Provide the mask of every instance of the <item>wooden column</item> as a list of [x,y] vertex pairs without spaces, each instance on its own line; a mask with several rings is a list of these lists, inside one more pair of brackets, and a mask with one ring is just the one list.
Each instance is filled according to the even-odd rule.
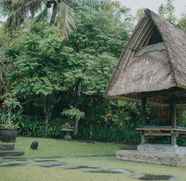
[[[170,121],[172,128],[176,128],[177,127],[176,118],[176,101],[174,100],[173,99],[170,103]],[[171,134],[171,143],[172,145],[176,145],[177,143],[177,136],[173,131]]]
[[176,128],[177,124],[176,123],[176,102],[175,101],[171,101],[170,106],[170,121],[173,128]]
[[147,99],[146,98],[142,98],[141,102],[142,110],[143,118],[146,125],[146,109]]

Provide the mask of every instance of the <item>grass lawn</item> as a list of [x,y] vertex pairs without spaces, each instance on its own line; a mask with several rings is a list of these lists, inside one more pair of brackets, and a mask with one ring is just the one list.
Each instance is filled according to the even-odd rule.
[[[139,179],[135,176],[143,174],[168,175],[174,176],[176,181],[186,181],[186,168],[181,168],[162,166],[157,165],[145,164],[134,163],[116,160],[114,156],[107,156],[114,154],[115,151],[121,148],[122,145],[114,144],[110,144],[98,143],[94,144],[72,141],[69,142],[61,140],[50,139],[18,138],[17,143],[17,147],[25,151],[25,155],[21,158],[28,158],[28,164],[21,166],[0,166],[0,181],[139,181]],[[125,169],[131,171],[132,175],[125,173],[120,174],[100,173],[91,173],[81,169],[72,169],[72,167],[79,166],[83,166],[81,165],[87,166],[104,168],[105,169]],[[59,161],[64,163],[65,167],[57,167],[45,168],[40,165],[35,163],[34,160],[41,159],[45,159],[41,157],[53,159],[57,159]],[[29,147],[32,140],[37,140],[41,143],[38,151],[31,151]]]
[[[121,148],[121,145],[117,144],[108,144],[100,143],[92,144],[84,142],[70,141],[66,141],[58,139],[54,139],[36,138],[27,138],[22,137],[17,139],[17,143],[16,144],[17,148],[25,151],[25,156],[28,157],[63,157],[74,156],[72,157],[79,156],[98,155],[98,156],[105,155],[110,155],[115,153],[115,151]],[[39,150],[37,151],[32,151],[30,148],[30,144],[31,144],[33,140],[35,140],[39,142]]]

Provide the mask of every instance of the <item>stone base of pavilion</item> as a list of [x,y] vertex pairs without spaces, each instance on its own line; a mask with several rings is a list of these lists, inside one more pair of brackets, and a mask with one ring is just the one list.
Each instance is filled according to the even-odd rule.
[[171,145],[153,144],[143,144],[139,145],[137,150],[121,150],[116,153],[116,157],[121,160],[128,161],[139,162],[148,163],[165,165],[174,166],[186,166],[186,147],[179,147],[175,145]]

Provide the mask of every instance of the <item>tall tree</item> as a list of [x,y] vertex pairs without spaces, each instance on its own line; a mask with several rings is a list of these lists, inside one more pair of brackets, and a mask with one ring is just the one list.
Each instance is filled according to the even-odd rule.
[[139,21],[144,15],[144,9],[142,8],[143,9],[138,9],[136,15],[136,20]]
[[186,31],[186,14],[185,14],[179,19],[178,23],[178,27],[185,31]]
[[173,2],[174,4],[174,0],[166,0],[166,3],[164,4],[162,3],[159,8],[159,14],[170,22],[174,24],[176,23],[176,21],[175,8]]
[[[127,43],[128,37],[128,30],[131,25],[131,17],[128,12],[127,8],[113,4],[111,5],[101,4],[93,10],[87,6],[80,6],[75,9],[77,20],[76,24],[77,30],[70,35],[68,40],[62,41],[59,37],[55,27],[42,22],[35,23],[31,26],[30,31],[22,31],[12,45],[8,48],[7,55],[14,67],[14,71],[8,72],[8,77],[11,84],[11,90],[17,97],[23,105],[24,110],[24,114],[32,116],[45,121],[45,132],[47,133],[51,120],[57,117],[65,109],[70,110],[70,115],[73,111],[73,116],[79,116],[81,112],[85,112],[86,122],[90,121],[93,126],[96,121],[100,122],[106,109],[104,96],[106,87],[114,65],[116,64],[122,48]],[[76,117],[76,129],[78,124],[79,118]]]
[[46,20],[51,24],[55,24],[60,27],[63,31],[61,31],[65,37],[74,29],[75,25],[73,17],[73,11],[71,6],[72,2],[73,1],[57,0],[17,0],[19,1],[11,0],[2,0],[1,4],[0,4],[3,9],[5,13],[4,13],[7,17],[6,23],[7,27],[11,30],[14,29],[19,26],[22,25],[26,18],[27,19],[34,18],[37,20],[45,19]]

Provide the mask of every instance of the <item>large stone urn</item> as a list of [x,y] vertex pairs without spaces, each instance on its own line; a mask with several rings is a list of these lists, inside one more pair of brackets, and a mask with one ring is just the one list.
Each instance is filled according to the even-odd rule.
[[0,157],[9,156],[19,156],[24,154],[24,152],[16,150],[15,147],[16,138],[17,134],[17,129],[13,129],[1,128],[0,131]]
[[0,139],[2,142],[11,143],[15,143],[17,134],[17,129],[0,129]]

